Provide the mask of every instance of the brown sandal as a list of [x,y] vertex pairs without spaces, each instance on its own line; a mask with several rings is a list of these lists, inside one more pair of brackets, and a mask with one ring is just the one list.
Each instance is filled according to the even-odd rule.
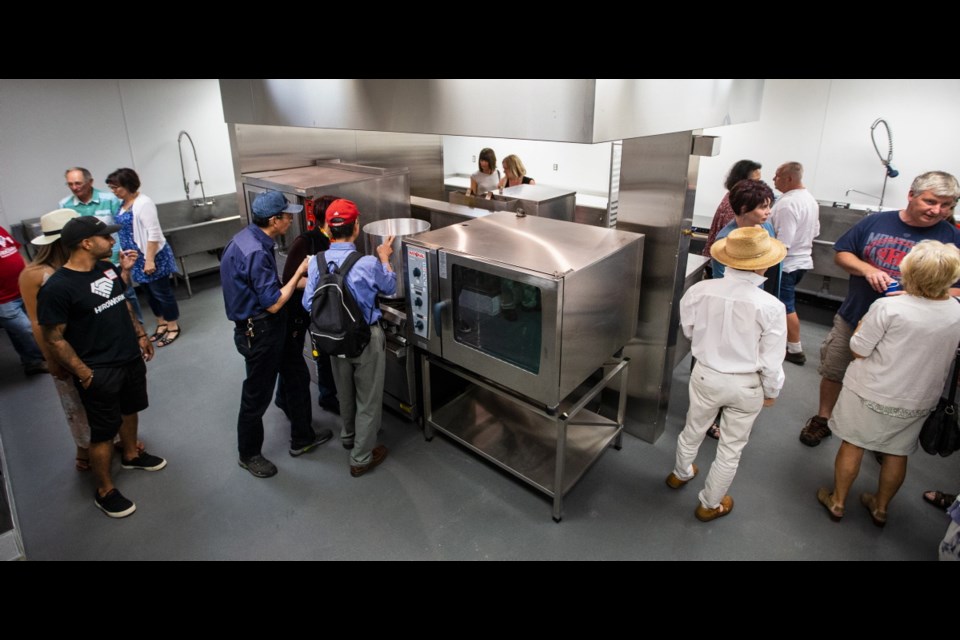
[[887,520],[887,512],[878,510],[875,494],[863,493],[860,497],[861,504],[867,509],[875,526],[880,527],[884,527]]
[[832,493],[827,489],[822,487],[817,490],[817,499],[827,510],[831,519],[835,522],[840,522],[844,515],[844,508],[833,504],[832,499]]

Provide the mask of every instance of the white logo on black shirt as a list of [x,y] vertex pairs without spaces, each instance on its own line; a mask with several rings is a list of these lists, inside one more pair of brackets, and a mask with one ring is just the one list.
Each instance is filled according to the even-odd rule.
[[113,281],[107,277],[103,277],[91,283],[91,289],[92,293],[99,295],[105,298],[109,298],[113,289]]

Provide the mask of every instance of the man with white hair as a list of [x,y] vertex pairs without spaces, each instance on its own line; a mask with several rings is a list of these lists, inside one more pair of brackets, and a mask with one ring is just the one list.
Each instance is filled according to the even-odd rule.
[[802,366],[806,361],[800,338],[800,324],[795,303],[795,288],[807,271],[813,268],[812,252],[813,240],[820,234],[819,206],[816,200],[803,185],[803,166],[798,162],[786,162],[778,168],[773,179],[774,187],[783,194],[773,205],[770,218],[776,232],[776,237],[789,249],[783,262],[779,294],[779,299],[785,304],[787,315],[787,347],[785,360]]
[[[843,386],[842,382],[848,366],[853,359],[849,344],[854,330],[873,302],[885,295],[896,295],[900,277],[900,262],[915,244],[927,239],[960,246],[960,230],[945,221],[955,208],[960,197],[960,184],[952,174],[932,170],[915,178],[908,194],[908,203],[905,209],[868,215],[841,236],[834,245],[836,264],[851,274],[847,296],[834,318],[833,327],[821,346],[821,363],[818,371],[821,376],[818,413],[809,419],[798,437],[803,444],[813,447],[832,434],[828,422]],[[951,295],[960,296],[960,281],[951,288]]]

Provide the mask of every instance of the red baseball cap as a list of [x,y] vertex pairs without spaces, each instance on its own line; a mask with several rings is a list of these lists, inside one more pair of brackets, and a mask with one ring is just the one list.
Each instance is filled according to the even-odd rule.
[[325,218],[327,226],[336,227],[354,224],[358,218],[359,212],[354,202],[344,199],[337,199],[330,203],[326,211]]

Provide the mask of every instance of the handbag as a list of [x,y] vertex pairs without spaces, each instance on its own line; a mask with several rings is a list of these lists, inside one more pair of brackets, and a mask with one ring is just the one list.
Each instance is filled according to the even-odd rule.
[[919,436],[919,444],[928,454],[946,457],[955,451],[960,450],[960,426],[958,420],[956,400],[958,377],[960,373],[960,348],[958,348],[952,372],[951,381],[947,398],[941,397],[935,410],[931,412],[923,424]]

